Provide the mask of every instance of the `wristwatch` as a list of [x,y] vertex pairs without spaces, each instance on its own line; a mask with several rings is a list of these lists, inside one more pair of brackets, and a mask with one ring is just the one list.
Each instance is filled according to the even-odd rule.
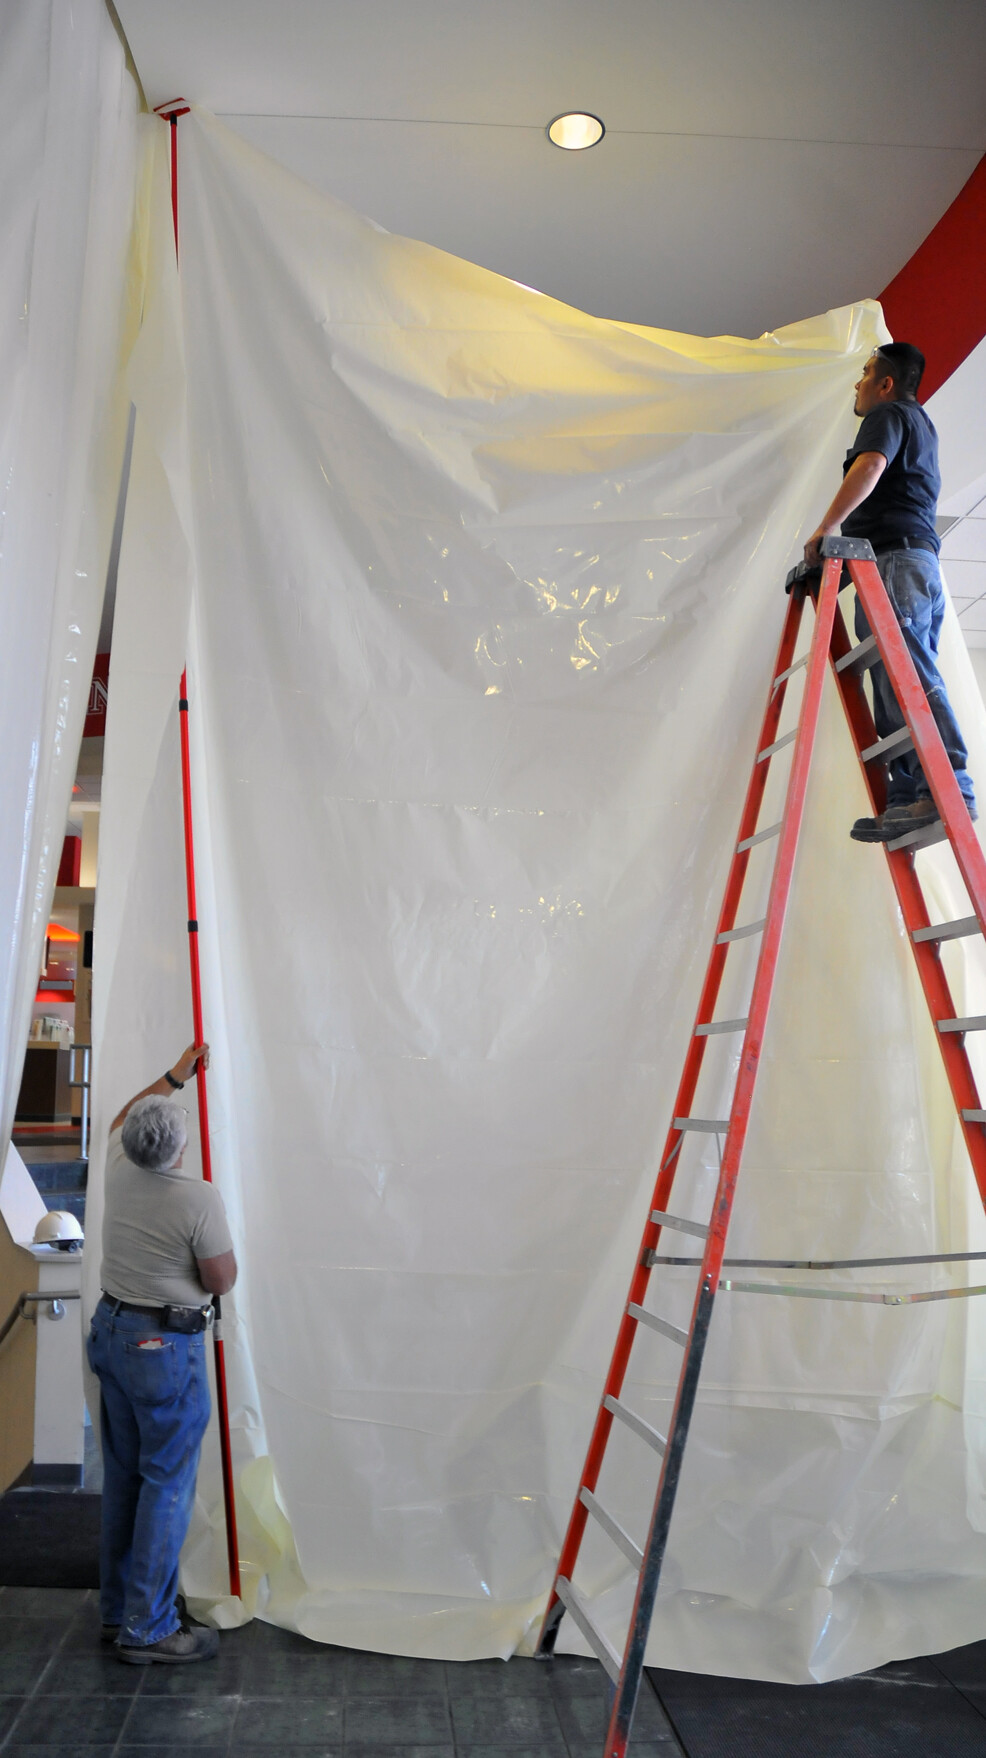
[[166,1070],[164,1077],[173,1089],[178,1090],[182,1090],[185,1083],[174,1078],[170,1070]]

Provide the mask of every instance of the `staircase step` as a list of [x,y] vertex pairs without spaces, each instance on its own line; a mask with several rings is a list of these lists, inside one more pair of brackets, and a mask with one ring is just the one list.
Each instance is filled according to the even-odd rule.
[[28,1163],[27,1168],[37,1189],[44,1195],[50,1191],[85,1191],[87,1184],[88,1162],[81,1159]]

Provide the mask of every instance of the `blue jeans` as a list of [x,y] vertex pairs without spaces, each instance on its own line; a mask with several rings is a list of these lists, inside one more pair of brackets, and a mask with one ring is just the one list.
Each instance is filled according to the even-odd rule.
[[[966,768],[967,751],[936,663],[945,603],[937,556],[929,550],[898,550],[878,557],[878,568],[964,798],[971,807],[975,802],[973,782]],[[914,750],[891,760],[887,798],[888,807],[930,798],[930,789]],[[875,725],[878,736],[883,738],[905,726],[905,720],[881,662],[871,668]],[[860,640],[872,633],[857,596],[854,627]]]
[[[138,1647],[155,1642],[180,1628],[175,1602],[178,1585],[178,1563],[193,1505],[200,1448],[210,1414],[204,1334],[188,1335],[155,1329],[149,1315],[123,1311],[116,1313],[105,1296],[95,1311],[87,1344],[88,1359],[101,1387],[101,1438],[104,1470],[100,1551],[101,1621],[120,1626],[120,1643]],[[140,1347],[147,1340],[160,1339],[161,1347]]]

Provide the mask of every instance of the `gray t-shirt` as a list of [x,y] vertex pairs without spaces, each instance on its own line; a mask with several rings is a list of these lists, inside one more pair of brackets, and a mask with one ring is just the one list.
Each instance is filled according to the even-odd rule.
[[210,1297],[198,1278],[196,1260],[216,1257],[233,1249],[221,1193],[213,1186],[176,1168],[166,1172],[143,1170],[128,1159],[122,1147],[122,1129],[116,1129],[109,1138],[106,1169],[101,1286],[113,1298],[140,1304],[204,1305]]

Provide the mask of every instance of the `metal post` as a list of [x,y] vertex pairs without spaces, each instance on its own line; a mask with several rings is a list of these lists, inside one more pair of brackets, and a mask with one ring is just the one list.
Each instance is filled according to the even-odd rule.
[[[81,1094],[80,1135],[80,1159],[88,1160],[89,1117],[91,1076],[91,1045],[73,1045],[69,1047],[70,1060],[69,1083],[71,1089],[79,1090]],[[81,1081],[76,1079],[75,1068],[75,1055],[80,1052],[83,1057],[83,1073]]]

